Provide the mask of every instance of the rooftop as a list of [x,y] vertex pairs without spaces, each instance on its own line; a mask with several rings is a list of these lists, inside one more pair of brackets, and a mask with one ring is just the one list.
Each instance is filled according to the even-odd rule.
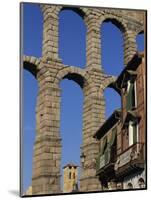
[[69,167],[73,167],[77,168],[79,166],[71,162],[67,164],[63,167],[63,169]]

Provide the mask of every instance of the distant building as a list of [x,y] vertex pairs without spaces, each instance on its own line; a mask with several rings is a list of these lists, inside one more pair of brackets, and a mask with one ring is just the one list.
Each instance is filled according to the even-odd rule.
[[78,166],[72,163],[71,163],[67,164],[67,165],[63,167],[63,193],[79,192],[78,191]]
[[144,188],[146,180],[145,181],[146,155],[145,149],[146,141],[146,77],[146,70],[144,58],[144,53],[137,53],[132,59],[121,73],[115,82],[111,85],[121,96],[121,110],[116,110],[105,122],[99,129],[94,136],[98,140],[100,141],[100,149],[98,157],[96,164],[96,170],[104,189],[121,189]]

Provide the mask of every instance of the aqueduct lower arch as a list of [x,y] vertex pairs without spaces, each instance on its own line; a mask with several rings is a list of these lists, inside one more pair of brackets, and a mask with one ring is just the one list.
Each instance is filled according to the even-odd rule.
[[34,146],[32,185],[33,195],[42,194],[52,194],[61,192],[60,181],[61,142],[61,139],[59,131],[60,125],[60,92],[59,83],[62,78],[68,78],[77,82],[83,90],[84,97],[83,116],[83,143],[81,149],[81,153],[84,153],[85,159],[80,180],[80,191],[96,191],[101,190],[101,184],[96,176],[95,161],[98,151],[98,143],[93,137],[94,133],[105,119],[104,110],[104,106],[103,89],[113,82],[116,78],[104,73],[101,67],[100,42],[100,23],[107,18],[113,18],[115,15],[116,20],[121,19],[126,31],[122,34],[125,34],[124,41],[124,53],[125,65],[136,51],[135,37],[137,32],[141,30],[143,26],[143,12],[136,13],[134,16],[129,13],[129,17],[127,17],[127,13],[118,11],[113,9],[91,8],[80,7],[84,14],[83,18],[87,27],[87,48],[86,46],[87,63],[84,69],[80,69],[77,67],[67,66],[63,65],[58,55],[58,15],[63,6],[47,5],[41,4],[40,6],[42,10],[44,19],[43,32],[43,53],[41,58],[36,58],[28,56],[24,56],[23,61],[24,68],[31,72],[37,79],[39,86],[39,90],[36,109],[36,140]]

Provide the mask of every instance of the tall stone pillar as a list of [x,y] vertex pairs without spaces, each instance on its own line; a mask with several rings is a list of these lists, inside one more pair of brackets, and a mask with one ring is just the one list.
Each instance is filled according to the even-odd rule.
[[101,55],[100,32],[100,24],[98,18],[94,14],[90,14],[84,18],[85,23],[86,23],[87,28],[86,51],[87,63],[87,67],[91,68],[92,69],[101,69]]
[[98,155],[99,147],[98,142],[93,137],[93,136],[95,132],[104,121],[104,99],[102,98],[100,99],[97,94],[97,88],[93,87],[94,88],[90,89],[89,86],[85,86],[84,89],[84,98],[83,119],[83,144],[81,148],[81,150],[85,157],[84,159],[84,163],[82,165],[82,170],[80,182],[80,190],[83,191],[100,191],[101,189],[101,185],[97,176],[96,175],[96,159]]
[[43,47],[42,52],[43,58],[45,58],[47,60],[59,60],[58,51],[58,18],[59,12],[61,8],[60,6],[44,5],[40,5],[43,15],[43,21],[44,19],[43,26]]
[[47,78],[42,75],[38,76],[39,84],[39,92],[37,101],[36,114],[36,137],[34,147],[33,167],[32,184],[33,195],[40,194],[53,194],[61,192],[60,187],[60,171],[61,149],[61,141],[59,132],[60,120],[60,89],[56,87],[55,89],[50,82],[48,76]]
[[137,51],[136,38],[136,34],[135,32],[131,30],[127,30],[124,34],[124,65],[126,66],[127,64],[132,58],[136,52]]

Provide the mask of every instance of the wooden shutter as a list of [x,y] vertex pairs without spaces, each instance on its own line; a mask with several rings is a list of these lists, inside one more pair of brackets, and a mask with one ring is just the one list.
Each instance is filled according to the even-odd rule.
[[132,83],[130,83],[130,87],[128,93],[126,97],[126,109],[127,111],[132,109],[134,100],[133,98],[135,98],[134,95],[134,84]]
[[117,127],[114,127],[112,130],[112,134],[109,144],[111,146],[113,146],[114,143],[116,138],[117,132]]
[[107,143],[107,138],[106,135],[103,139],[101,147],[100,154],[101,155],[104,153],[105,147]]
[[111,150],[110,146],[108,146],[105,151],[104,154],[105,164],[108,164],[110,162],[110,158]]
[[133,124],[133,143],[134,145],[137,141],[137,124]]

